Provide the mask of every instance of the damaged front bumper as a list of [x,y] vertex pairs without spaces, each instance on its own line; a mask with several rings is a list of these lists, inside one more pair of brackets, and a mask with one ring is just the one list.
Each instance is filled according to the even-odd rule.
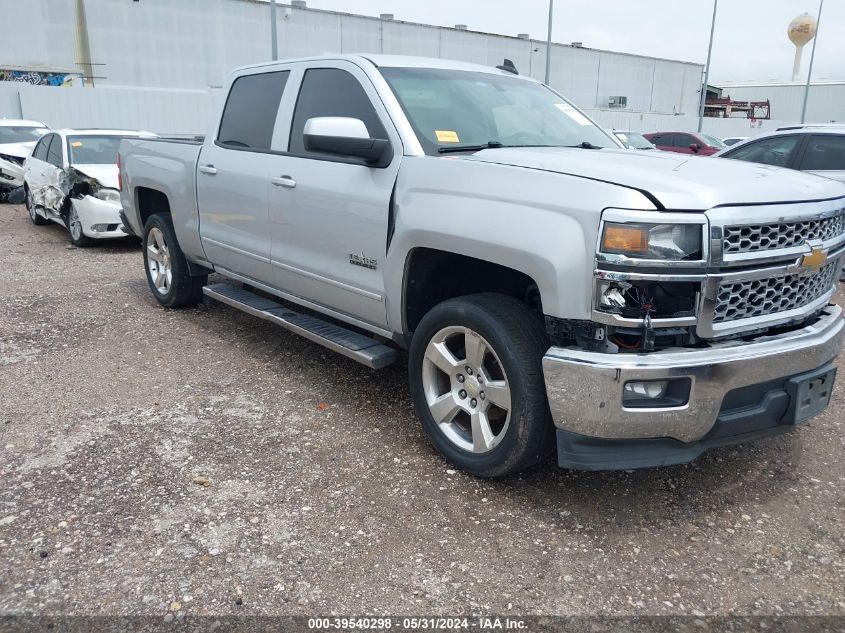
[[24,183],[24,168],[22,163],[18,163],[0,156],[0,188],[10,190],[22,187]]
[[110,239],[127,237],[129,233],[120,217],[121,208],[120,203],[112,200],[103,200],[93,196],[87,195],[80,198],[75,198],[72,202],[82,225],[83,234],[94,239]]
[[[550,348],[543,360],[548,397],[558,436],[558,462],[564,467],[593,470],[658,466],[691,461],[706,449],[788,430],[804,418],[797,411],[798,386],[812,380],[827,381],[827,400],[834,371],[831,365],[843,341],[842,308],[828,305],[814,324],[780,335],[760,337],[750,342],[734,341],[702,349],[675,349],[647,354],[606,354],[571,348]],[[626,383],[664,381],[680,385],[681,396],[675,401],[651,408],[623,405]]]

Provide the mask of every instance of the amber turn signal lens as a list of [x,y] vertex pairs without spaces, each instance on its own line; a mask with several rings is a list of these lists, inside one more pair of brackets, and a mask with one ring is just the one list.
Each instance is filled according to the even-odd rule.
[[604,229],[602,240],[602,251],[607,253],[624,254],[645,254],[648,250],[648,229],[641,227],[625,225],[607,224]]

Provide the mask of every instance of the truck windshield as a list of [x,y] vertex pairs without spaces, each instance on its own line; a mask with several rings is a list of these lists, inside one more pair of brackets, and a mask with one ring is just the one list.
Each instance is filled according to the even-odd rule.
[[389,67],[379,69],[396,96],[411,124],[426,154],[434,155],[466,146],[468,150],[482,147],[549,146],[583,147],[587,148],[620,147],[602,129],[595,125],[574,106],[543,85],[532,81],[490,73],[442,69]]
[[90,164],[116,164],[116,159],[121,140],[125,137],[115,136],[72,136],[68,137],[69,163],[73,165]]

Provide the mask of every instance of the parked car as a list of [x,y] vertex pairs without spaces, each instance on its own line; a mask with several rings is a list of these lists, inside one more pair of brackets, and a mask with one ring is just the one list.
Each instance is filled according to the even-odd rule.
[[748,139],[750,137],[744,136],[737,136],[733,137],[722,138],[724,145],[729,147]]
[[657,147],[653,144],[641,134],[635,132],[614,130],[613,133],[628,149],[645,150],[652,150]]
[[31,152],[36,143],[49,129],[44,123],[32,120],[0,119],[0,203],[11,199],[23,185],[23,165],[26,158]]
[[40,139],[24,165],[25,202],[31,221],[38,226],[53,220],[68,229],[72,243],[81,247],[88,246],[101,239],[124,238],[128,234],[119,216],[121,211],[116,160],[119,144],[123,138],[154,137],[151,133],[133,131],[88,129],[82,130],[64,129],[47,134]]
[[[556,91],[512,71],[438,59],[340,55],[255,65],[235,71],[219,116],[204,144],[127,138],[120,146],[123,212],[128,230],[144,239],[144,269],[153,297],[165,307],[194,305],[205,295],[301,335],[374,369],[399,359],[395,348],[407,348],[410,388],[416,410],[431,441],[453,465],[482,476],[501,476],[530,466],[556,449],[560,466],[584,469],[634,468],[688,462],[708,448],[788,431],[828,406],[843,332],[842,308],[829,304],[845,252],[845,185],[832,180],[735,161],[699,161],[669,153],[628,151]],[[806,221],[825,228],[820,243]],[[212,270],[225,279],[207,286]]]
[[710,135],[699,133],[675,132],[655,132],[643,135],[660,150],[704,156],[709,156],[727,147],[721,140]]
[[773,132],[761,135],[736,145],[717,154],[721,158],[726,158],[800,170],[845,182],[845,126],[806,126],[785,126]]

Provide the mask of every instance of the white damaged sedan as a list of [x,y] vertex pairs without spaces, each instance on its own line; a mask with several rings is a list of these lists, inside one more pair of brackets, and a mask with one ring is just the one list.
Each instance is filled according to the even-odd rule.
[[120,218],[121,207],[118,180],[117,151],[123,138],[156,137],[152,133],[136,131],[87,129],[83,130],[64,129],[47,134],[38,143],[24,165],[24,179],[25,201],[30,218],[34,224],[41,225],[53,221],[67,227],[73,244],[82,247],[91,245],[95,240],[127,237],[128,233]]
[[38,140],[50,130],[43,122],[28,120],[6,119],[0,119],[0,202],[7,201],[14,201],[15,196],[23,184],[24,163]]

